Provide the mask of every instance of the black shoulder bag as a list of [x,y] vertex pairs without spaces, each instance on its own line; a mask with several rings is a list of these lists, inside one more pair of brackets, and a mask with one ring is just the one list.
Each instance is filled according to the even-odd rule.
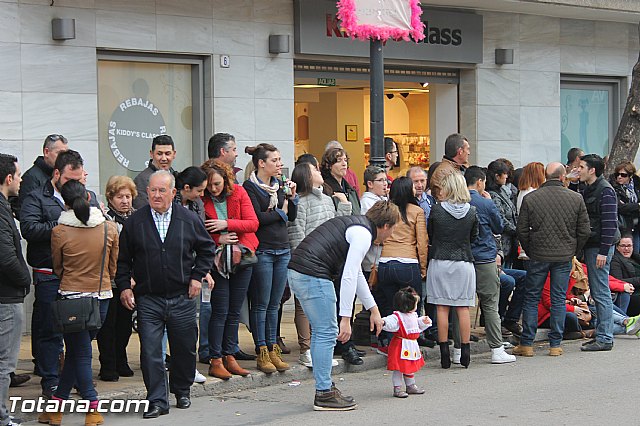
[[[61,297],[52,303],[53,322],[54,330],[58,332],[67,333],[74,333],[82,331],[92,331],[97,330],[101,327],[100,304],[99,298],[95,297],[85,297],[67,298]],[[102,257],[98,290],[100,292],[102,284],[103,273],[106,255],[108,226],[106,220],[104,223],[104,245]]]

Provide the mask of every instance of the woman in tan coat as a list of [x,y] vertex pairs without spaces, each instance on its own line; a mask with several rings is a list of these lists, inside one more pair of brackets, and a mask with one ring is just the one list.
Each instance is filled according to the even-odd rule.
[[[383,247],[378,264],[377,284],[374,295],[382,316],[393,314],[393,297],[397,291],[408,286],[412,287],[418,295],[422,295],[422,283],[426,276],[428,240],[425,215],[423,210],[418,206],[415,195],[415,191],[412,180],[407,177],[400,177],[392,182],[389,196],[390,200],[399,207],[402,219],[396,226],[391,237],[387,239]],[[386,354],[386,350],[393,333],[383,332],[379,336],[380,344],[378,351]]]
[[[111,280],[115,277],[118,252],[118,233],[115,223],[106,220],[99,208],[89,206],[88,194],[84,186],[79,181],[71,180],[64,184],[60,191],[67,210],[62,213],[58,221],[58,225],[52,230],[51,243],[53,266],[54,271],[61,279],[59,293],[62,298],[94,297],[99,299],[101,320],[105,319],[109,300],[112,296]],[[53,396],[54,400],[67,400],[74,385],[78,387],[82,400],[90,400],[89,411],[86,416],[85,426],[101,424],[105,421],[96,410],[98,406],[97,394],[93,385],[91,364],[92,356],[91,340],[96,337],[97,331],[83,331],[63,334],[66,349],[65,360],[58,387]],[[62,412],[42,413],[38,422],[60,425]]]

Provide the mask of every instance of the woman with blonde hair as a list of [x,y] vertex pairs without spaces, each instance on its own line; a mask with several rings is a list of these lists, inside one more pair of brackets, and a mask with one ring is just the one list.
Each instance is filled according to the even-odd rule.
[[475,283],[476,279],[471,248],[471,242],[477,238],[479,231],[475,208],[469,204],[470,195],[463,177],[461,173],[455,172],[444,177],[439,195],[439,202],[432,207],[427,227],[430,244],[429,255],[430,260],[427,275],[427,301],[437,306],[438,339],[440,347],[442,368],[449,368],[451,363],[448,341],[448,320],[450,307],[455,307],[459,321],[461,344],[461,364],[467,368],[470,362],[470,324],[469,307],[475,305]]

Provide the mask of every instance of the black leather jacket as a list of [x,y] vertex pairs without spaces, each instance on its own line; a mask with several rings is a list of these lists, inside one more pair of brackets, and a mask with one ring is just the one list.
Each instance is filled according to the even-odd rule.
[[0,194],[0,254],[0,296],[0,303],[23,303],[24,298],[29,292],[31,281],[29,271],[22,254],[22,250],[20,242],[21,238],[12,215],[10,205],[4,195]]

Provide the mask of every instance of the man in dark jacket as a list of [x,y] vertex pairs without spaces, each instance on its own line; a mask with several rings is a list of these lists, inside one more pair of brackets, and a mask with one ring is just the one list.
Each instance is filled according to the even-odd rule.
[[11,380],[10,375],[16,368],[20,346],[23,318],[23,301],[29,290],[31,282],[27,265],[22,255],[21,238],[16,226],[8,199],[11,195],[17,197],[21,181],[21,174],[17,162],[17,158],[11,155],[0,154],[0,254],[0,309],[0,375],[0,425],[15,425],[10,417],[5,404],[8,397],[8,391]]
[[538,323],[538,305],[546,278],[550,273],[551,313],[550,323],[551,329],[549,334],[550,348],[549,355],[558,356],[562,354],[561,344],[564,330],[565,310],[565,298],[569,280],[573,258],[584,245],[589,235],[589,220],[584,202],[579,194],[565,188],[563,184],[566,176],[566,168],[560,163],[550,163],[546,169],[546,182],[538,189],[526,195],[523,200],[517,225],[517,234],[522,247],[530,258],[530,262],[525,283],[525,291],[523,311],[523,329],[520,345],[514,349],[513,354],[524,356],[533,356],[533,343]]
[[[55,163],[52,178],[44,183],[42,188],[35,190],[26,196],[21,209],[20,225],[23,237],[27,240],[27,260],[33,269],[33,280],[35,288],[35,307],[32,318],[32,333],[36,333],[35,339],[36,345],[35,355],[37,367],[42,378],[41,383],[43,395],[49,399],[58,382],[58,360],[63,348],[62,333],[53,332],[51,314],[51,303],[56,299],[60,283],[59,278],[53,273],[51,254],[51,231],[56,226],[60,213],[66,209],[59,190],[69,180],[82,180],[85,175],[82,158],[77,151],[69,150],[59,153]],[[92,206],[98,207],[96,195],[90,192]]]
[[43,146],[43,155],[36,158],[32,167],[23,174],[17,204],[14,204],[14,209],[17,218],[20,218],[19,214],[21,205],[28,194],[43,187],[47,181],[51,180],[56,159],[59,153],[68,150],[68,141],[64,136],[57,134],[50,134],[45,139]]
[[579,169],[579,179],[587,185],[583,192],[584,201],[588,212],[590,225],[590,235],[585,245],[584,252],[584,257],[587,267],[590,293],[595,303],[597,315],[596,339],[580,347],[584,351],[607,351],[613,348],[613,306],[608,279],[611,259],[613,255],[615,245],[619,240],[617,201],[614,189],[604,177],[604,160],[596,154],[589,154],[581,157]]
[[[115,281],[121,293],[120,299],[124,306],[131,310],[137,306],[138,317],[138,331],[141,343],[141,364],[144,382],[148,393],[146,399],[151,403],[143,418],[153,418],[169,413],[164,361],[162,357],[162,341],[165,327],[167,331],[172,358],[169,381],[169,391],[175,394],[178,408],[187,409],[190,405],[190,388],[193,383],[196,369],[196,343],[197,339],[196,298],[200,293],[202,281],[213,265],[215,245],[197,215],[182,207],[171,208],[176,191],[174,176],[168,170],[160,170],[151,175],[147,190],[150,205],[135,212],[125,223],[120,236],[120,247],[117,272]],[[135,282],[135,300],[131,285],[131,277]]]
[[147,188],[150,177],[153,173],[159,170],[167,170],[173,173],[172,164],[175,159],[176,155],[175,145],[173,139],[168,135],[160,135],[153,138],[150,154],[151,158],[148,163],[147,167],[135,177],[134,182],[135,182],[138,195],[133,201],[133,207],[137,210],[149,204],[147,193]]
[[[492,353],[492,363],[499,364],[515,362],[517,357],[505,353],[501,331],[501,323],[498,308],[500,293],[500,285],[496,260],[498,252],[494,235],[502,233],[504,225],[499,211],[491,199],[484,198],[481,194],[485,192],[485,184],[486,176],[483,170],[477,166],[470,166],[465,173],[465,178],[471,197],[470,204],[475,207],[478,220],[479,235],[471,244],[476,274],[476,290],[485,320],[485,328],[488,343]],[[454,363],[458,358],[458,349],[454,348]]]

